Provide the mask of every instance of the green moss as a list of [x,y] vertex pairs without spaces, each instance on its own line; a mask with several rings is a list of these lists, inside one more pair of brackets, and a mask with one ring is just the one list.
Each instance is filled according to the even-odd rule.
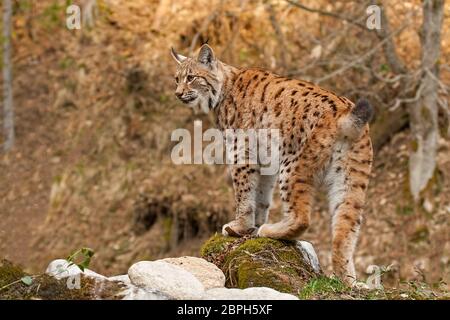
[[[289,281],[286,281],[286,284],[279,280],[278,274],[275,270],[266,267],[263,263],[258,263],[249,259],[240,263],[237,271],[238,275],[237,280],[238,280],[237,287],[239,288],[258,287],[271,287],[274,289],[285,292],[288,292],[292,289],[289,285]],[[286,276],[284,280],[288,280]]]
[[104,299],[120,299],[119,293],[123,290],[123,284],[111,281],[103,281],[100,283],[96,279],[83,276],[80,277],[80,288],[69,289],[67,283],[67,279],[58,280],[53,277],[46,274],[36,275],[31,276],[32,282],[28,285],[21,281],[21,278],[28,275],[19,268],[6,260],[0,260],[0,299],[12,300],[13,299],[27,300],[32,299],[65,300],[81,300]]
[[281,260],[285,262],[294,264],[295,263],[299,263],[299,261],[303,262],[303,257],[300,252],[294,249],[289,248],[289,250],[283,249],[280,250],[277,254],[280,258]]
[[0,288],[1,288],[11,283],[20,279],[24,276],[26,275],[19,267],[14,265],[8,261],[6,260],[0,260]]
[[231,244],[236,240],[236,238],[230,237],[225,237],[221,235],[217,234],[216,234],[211,238],[201,247],[200,251],[200,255],[205,258],[213,256],[221,253],[222,252]]
[[266,263],[249,260],[241,261],[236,271],[237,287],[242,289],[252,287],[269,287],[281,292],[292,293],[298,293],[299,289],[304,284],[299,280],[297,271],[293,268],[282,266],[269,265]]
[[328,299],[377,300],[421,300],[450,299],[449,291],[439,286],[436,288],[431,288],[429,285],[422,282],[414,281],[399,284],[398,288],[388,288],[377,290],[360,289],[347,287],[343,282],[336,278],[331,278],[322,276],[311,280],[301,291],[299,295],[299,299]]
[[298,294],[299,290],[308,280],[317,275],[305,261],[301,253],[296,246],[295,242],[291,241],[282,241],[266,238],[236,238],[224,237],[220,235],[216,235],[205,243],[201,250],[201,256],[211,262],[215,263],[225,273],[227,280],[226,285],[229,287],[246,288],[251,287],[269,287],[284,292]]
[[319,297],[341,294],[349,291],[349,287],[348,287],[340,280],[336,278],[331,278],[323,276],[310,280],[306,285],[301,291],[299,295],[299,299],[310,299],[314,297],[321,296]]
[[395,289],[373,290],[350,288],[337,278],[326,277],[322,273],[318,274],[311,270],[309,265],[304,261],[301,253],[296,247],[296,243],[292,241],[282,241],[264,238],[234,238],[215,235],[205,243],[201,250],[201,256],[207,260],[217,265],[226,275],[226,286],[238,288],[257,287],[267,287],[297,295],[302,299],[358,299],[362,300],[383,299],[442,299],[449,298],[448,292],[433,290],[421,283],[413,284],[409,283]]
[[239,247],[237,251],[247,251],[253,253],[259,252],[269,247],[278,248],[283,247],[283,242],[281,241],[268,238],[254,238],[248,240],[241,245]]

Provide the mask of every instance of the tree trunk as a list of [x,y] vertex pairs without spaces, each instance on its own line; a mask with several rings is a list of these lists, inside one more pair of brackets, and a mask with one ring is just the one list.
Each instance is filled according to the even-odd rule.
[[4,132],[5,136],[4,147],[3,145],[5,151],[9,151],[12,147],[14,143],[15,134],[14,133],[14,118],[12,84],[12,73],[11,50],[11,41],[12,7],[12,0],[3,0],[3,36],[4,40],[3,53],[3,76],[4,84],[3,82],[4,102]]
[[440,54],[441,31],[443,19],[444,0],[423,0],[423,22],[420,36],[421,36],[422,55],[421,62],[422,73],[419,87],[422,86],[422,90],[418,100],[410,106],[410,122],[413,145],[410,155],[409,168],[411,192],[415,201],[419,200],[421,191],[424,190],[434,173],[436,166],[436,159],[439,136],[438,119],[438,106],[439,70],[438,61]]
[[386,144],[394,135],[402,130],[408,126],[409,117],[408,116],[408,112],[406,108],[400,107],[393,111],[388,110],[390,109],[378,109],[376,113],[376,118],[374,123],[370,125],[370,133],[372,141],[373,146],[376,151]]

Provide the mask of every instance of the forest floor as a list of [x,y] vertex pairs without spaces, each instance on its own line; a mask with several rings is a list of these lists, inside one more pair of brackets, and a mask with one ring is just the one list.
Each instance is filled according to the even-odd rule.
[[[29,37],[26,20],[17,14],[14,65],[14,98],[16,109],[17,142],[11,153],[0,155],[0,256],[26,267],[26,271],[38,273],[43,271],[50,260],[63,257],[82,246],[92,247],[96,252],[92,268],[104,274],[124,273],[133,261],[183,255],[198,255],[201,244],[233,215],[233,193],[225,168],[220,166],[176,166],[170,162],[170,131],[181,127],[192,129],[193,115],[177,103],[171,94],[173,65],[168,54],[169,44],[156,53],[150,50],[164,40],[165,34],[149,33],[152,8],[143,8],[140,1],[122,4],[105,14],[92,31],[74,34],[51,25],[35,29],[33,36]],[[389,143],[376,153],[365,216],[355,261],[361,279],[367,278],[366,270],[369,265],[378,265],[383,271],[383,281],[391,287],[406,281],[422,281],[448,290],[450,281],[450,146],[448,140],[441,140],[434,186],[427,191],[424,202],[413,206],[408,190],[408,166],[409,134],[406,130],[393,137]],[[319,196],[312,218],[313,223],[302,239],[312,242],[326,271],[330,272],[330,222],[323,196]],[[270,219],[279,219],[280,203],[276,193]],[[133,21],[129,12],[139,12],[139,19]],[[200,117],[206,125],[210,123],[208,117]],[[43,6],[41,18],[47,20]],[[168,59],[161,60],[163,50]]]

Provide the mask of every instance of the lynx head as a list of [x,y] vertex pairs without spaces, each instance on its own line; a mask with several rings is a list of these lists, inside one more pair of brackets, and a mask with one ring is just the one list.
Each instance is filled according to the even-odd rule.
[[221,93],[223,77],[223,72],[220,61],[217,60],[211,47],[204,43],[199,52],[197,58],[191,58],[183,56],[175,52],[173,47],[171,51],[173,58],[178,62],[177,70],[175,75],[176,89],[175,94],[179,100],[190,107],[196,112],[200,110],[206,114],[217,105]]

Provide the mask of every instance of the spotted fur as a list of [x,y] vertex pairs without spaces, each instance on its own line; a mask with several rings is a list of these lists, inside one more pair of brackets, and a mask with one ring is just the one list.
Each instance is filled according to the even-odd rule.
[[[373,152],[367,124],[374,111],[367,101],[361,100],[356,105],[349,100],[308,82],[280,76],[269,71],[258,69],[235,68],[218,60],[209,45],[203,45],[197,59],[184,57],[174,52],[171,53],[179,64],[176,74],[177,84],[176,94],[179,99],[194,109],[214,113],[218,129],[255,129],[268,128],[279,129],[281,134],[280,149],[280,168],[278,174],[273,176],[261,176],[259,165],[232,165],[231,172],[235,191],[236,215],[234,220],[222,227],[225,235],[240,236],[255,232],[258,236],[282,239],[296,239],[309,227],[315,189],[321,185],[327,188],[329,203],[329,210],[332,217],[332,260],[335,273],[350,284],[356,280],[353,255],[362,219],[362,213],[371,169]],[[267,217],[272,199],[273,188],[278,181],[285,218],[275,223],[267,223]]]

